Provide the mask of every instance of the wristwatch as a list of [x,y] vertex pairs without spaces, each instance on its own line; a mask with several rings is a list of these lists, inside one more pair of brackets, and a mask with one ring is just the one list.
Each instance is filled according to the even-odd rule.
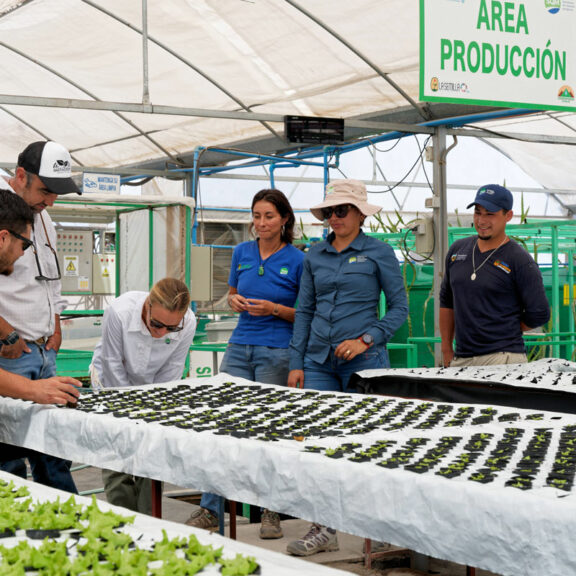
[[366,333],[361,336],[357,339],[361,342],[368,348],[369,348],[373,345],[374,341],[373,337],[370,334]]
[[5,346],[9,346],[13,345],[18,341],[20,337],[16,330],[13,330],[6,338],[2,339],[0,339],[0,344]]

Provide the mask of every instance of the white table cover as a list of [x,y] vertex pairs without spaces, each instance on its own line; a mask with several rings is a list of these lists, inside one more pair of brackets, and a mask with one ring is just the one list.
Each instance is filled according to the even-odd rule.
[[[262,576],[300,576],[304,574],[312,576],[344,576],[351,573],[304,561],[294,557],[287,556],[255,546],[240,542],[185,525],[158,519],[131,511],[121,507],[111,505],[106,502],[98,501],[98,506],[102,511],[110,510],[127,517],[135,516],[134,524],[126,524],[124,531],[130,534],[139,547],[150,546],[153,542],[162,540],[164,530],[169,539],[181,537],[187,538],[194,533],[202,545],[212,545],[214,549],[223,547],[223,557],[232,559],[238,554],[254,557],[260,566]],[[35,502],[55,501],[58,497],[62,503],[71,497],[69,493],[43,486],[0,471],[0,479],[13,482],[17,486],[26,486]],[[2,546],[12,547],[27,536],[17,536],[0,540]],[[209,565],[202,570],[202,576],[220,575],[217,565]],[[74,496],[77,504],[89,505],[91,501],[90,497]],[[39,540],[29,542],[40,544]]]
[[[545,427],[552,430],[552,445],[557,444],[562,426],[576,425],[576,416],[542,413],[540,421],[529,420],[533,411],[517,410],[520,420],[515,423],[495,421],[481,425],[467,425],[457,428],[436,427],[429,430],[414,429],[415,424],[397,429],[380,429],[344,438],[332,437],[270,442],[189,430],[115,417],[111,414],[84,413],[77,410],[38,405],[13,399],[0,399],[0,440],[97,466],[115,469],[206,491],[215,491],[233,500],[246,502],[314,521],[354,534],[405,546],[418,552],[506,575],[563,576],[576,573],[576,548],[573,544],[576,510],[575,492],[546,487],[545,478],[550,462],[545,463],[531,490],[524,491],[504,486],[504,479],[484,485],[464,478],[445,479],[432,472],[417,474],[401,468],[389,469],[369,463],[355,463],[345,458],[331,459],[322,454],[304,452],[306,445],[332,449],[345,442],[357,442],[365,446],[381,440],[394,440],[398,446],[415,436],[432,440],[451,434],[467,439],[480,432],[490,434],[495,444],[511,426],[525,430],[524,446],[535,430]],[[213,378],[183,381],[194,391],[195,386],[218,386],[227,381],[254,387],[265,387],[223,374]],[[365,396],[336,394],[335,399],[348,398],[352,403],[361,401]],[[496,413],[510,412],[510,408],[501,408]],[[291,394],[302,394],[307,391],[293,390]],[[435,408],[434,403],[427,403],[429,411]],[[410,406],[417,406],[419,401],[410,401]]]

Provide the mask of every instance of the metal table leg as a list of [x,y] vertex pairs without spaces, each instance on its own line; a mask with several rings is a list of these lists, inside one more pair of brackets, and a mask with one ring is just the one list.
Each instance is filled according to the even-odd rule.
[[157,480],[151,480],[152,494],[152,516],[158,518],[162,518],[162,482]]

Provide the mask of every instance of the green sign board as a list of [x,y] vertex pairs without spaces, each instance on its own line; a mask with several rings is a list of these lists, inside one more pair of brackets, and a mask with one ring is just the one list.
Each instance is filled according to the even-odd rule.
[[464,103],[503,107],[576,111],[576,2],[572,0],[420,0],[420,101]]

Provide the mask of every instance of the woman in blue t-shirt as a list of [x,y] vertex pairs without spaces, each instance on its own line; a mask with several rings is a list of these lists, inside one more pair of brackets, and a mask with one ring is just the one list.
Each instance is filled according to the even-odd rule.
[[259,191],[252,200],[252,226],[257,239],[239,244],[234,250],[229,278],[228,302],[232,310],[240,314],[239,322],[231,336],[220,370],[235,376],[262,383],[287,385],[289,349],[295,314],[294,307],[298,292],[304,254],[292,245],[295,221],[294,215],[288,200],[282,192],[273,189]]
[[[289,201],[281,191],[273,189],[264,189],[255,195],[252,202],[252,226],[257,240],[241,243],[234,249],[229,278],[229,288],[228,302],[231,309],[240,314],[237,326],[233,332],[219,370],[231,375],[266,384],[287,385],[289,366],[289,346],[292,335],[296,301],[303,267],[304,254],[292,245],[294,235],[295,217]],[[218,525],[217,513],[218,499],[216,495],[204,493],[201,500],[201,507],[186,523],[192,526],[207,529],[216,529]],[[260,537],[266,539],[283,537],[278,514],[264,509]]]

